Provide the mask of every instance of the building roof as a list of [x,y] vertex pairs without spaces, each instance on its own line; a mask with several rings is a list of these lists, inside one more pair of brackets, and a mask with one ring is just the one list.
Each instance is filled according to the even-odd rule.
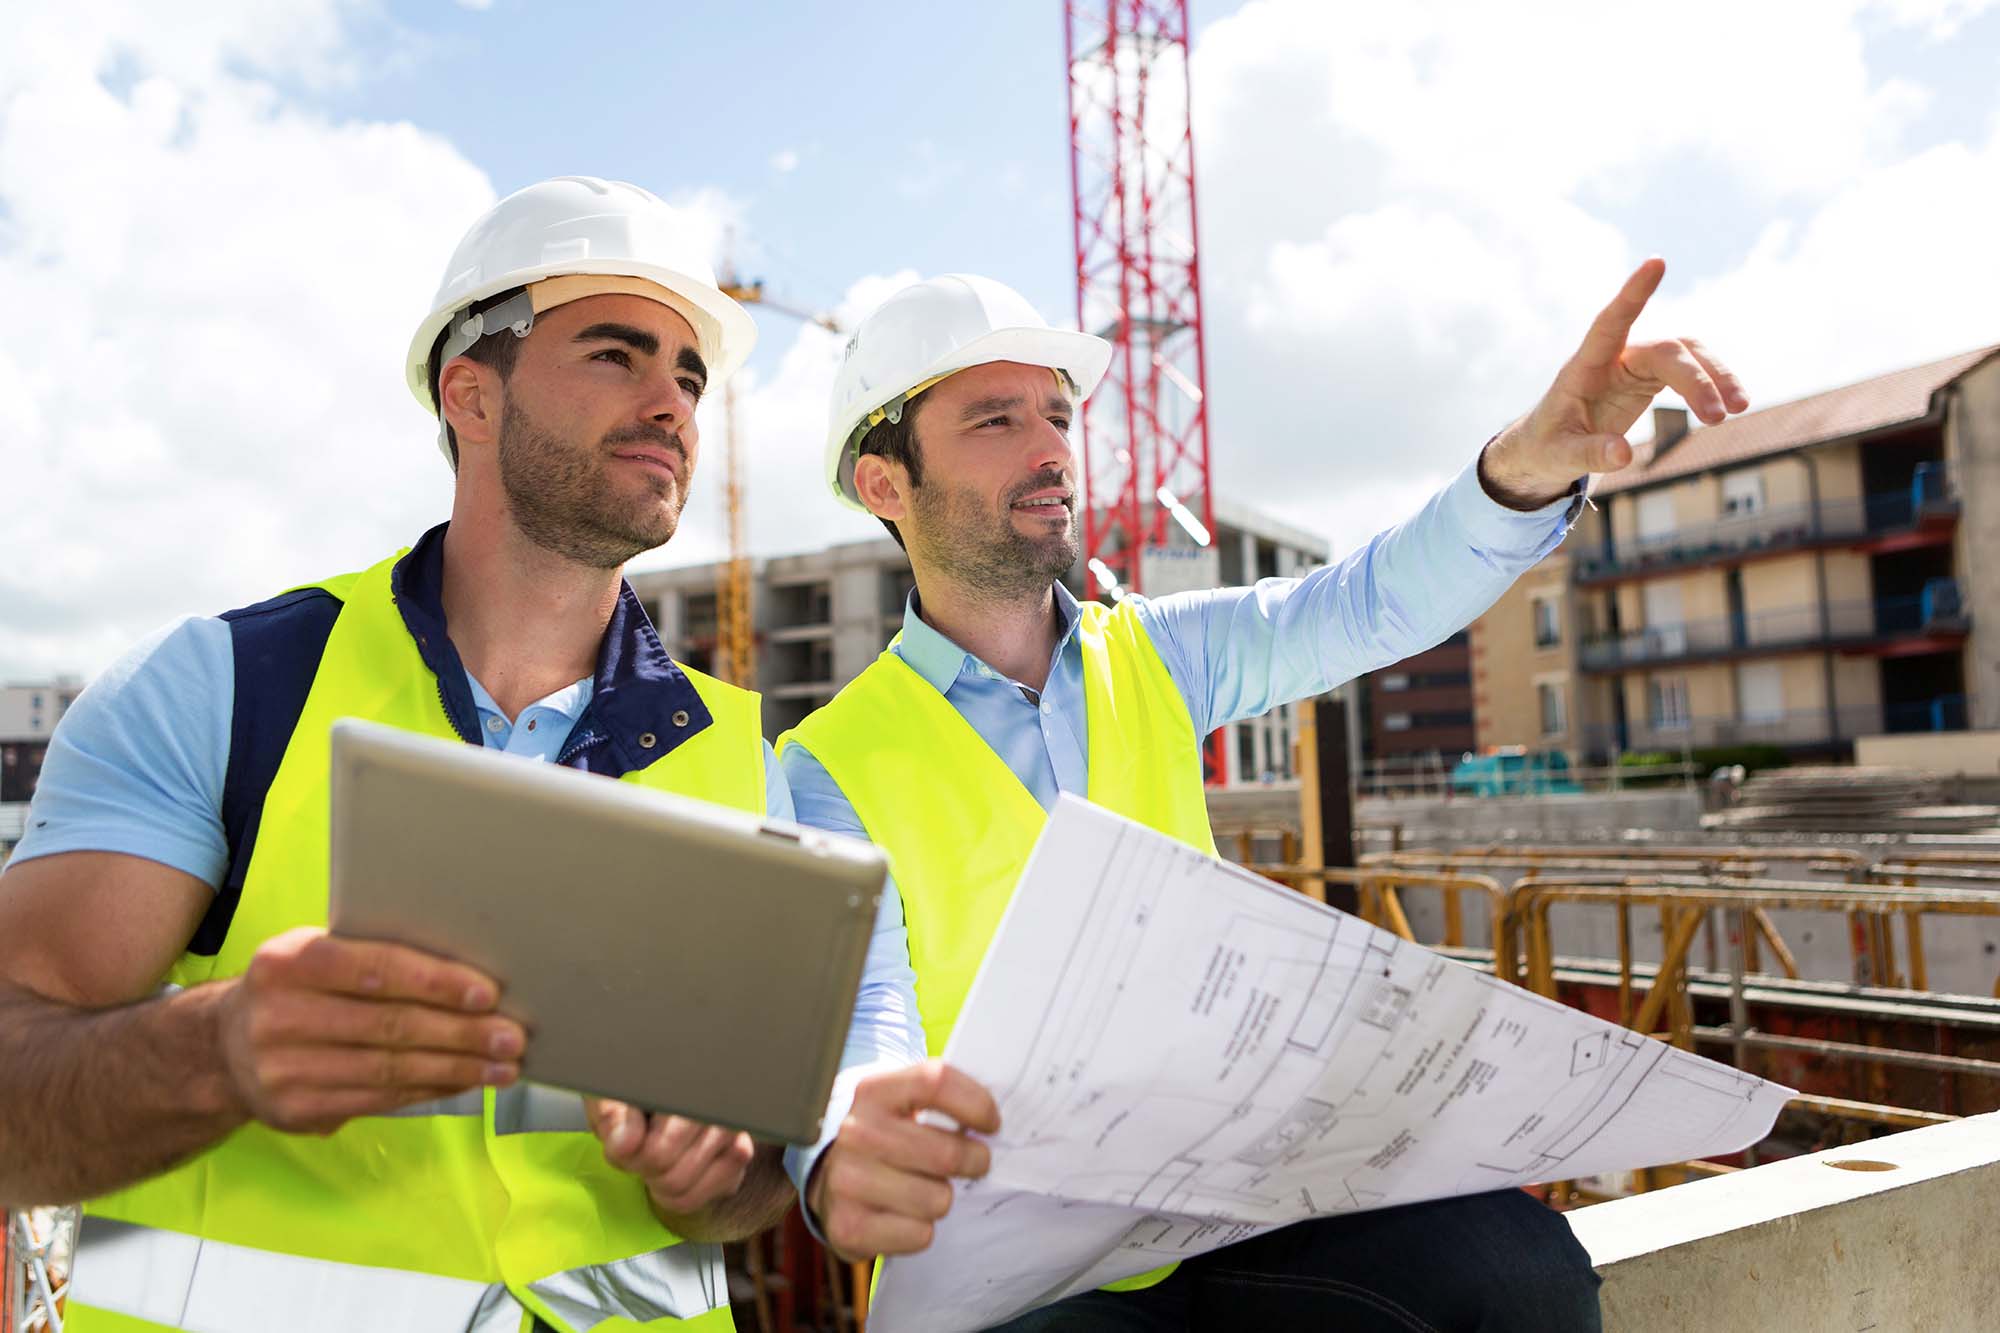
[[1597,494],[1625,491],[1762,457],[1921,419],[1928,414],[1933,395],[1980,362],[2000,351],[1995,344],[1735,417],[1714,426],[1697,426],[1655,458],[1649,445],[1640,446],[1633,466],[1602,477]]

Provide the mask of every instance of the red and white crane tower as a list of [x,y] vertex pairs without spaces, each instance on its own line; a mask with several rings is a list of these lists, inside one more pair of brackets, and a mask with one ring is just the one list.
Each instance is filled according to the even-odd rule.
[[1114,343],[1110,371],[1082,412],[1080,442],[1085,487],[1084,545],[1092,595],[1170,591],[1146,585],[1147,553],[1167,551],[1174,523],[1201,549],[1212,543],[1213,522],[1188,73],[1188,0],[1064,0],[1065,52],[1068,70],[1075,258],[1079,326]]

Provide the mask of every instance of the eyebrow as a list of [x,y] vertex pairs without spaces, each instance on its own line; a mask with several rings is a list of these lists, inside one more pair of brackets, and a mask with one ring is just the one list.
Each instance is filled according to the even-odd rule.
[[653,334],[637,327],[618,323],[605,322],[591,325],[579,332],[574,340],[580,342],[608,340],[622,342],[647,355],[656,355],[660,345],[659,339]]
[[[575,335],[574,342],[614,341],[623,343],[648,356],[657,355],[661,346],[659,338],[649,331],[634,326],[613,322],[601,322],[587,327]],[[684,345],[678,351],[675,359],[677,368],[698,375],[705,390],[709,372],[705,362],[696,349]]]
[[[960,421],[969,421],[1018,409],[1026,400],[1018,395],[985,397],[968,404],[961,411]],[[1045,413],[1068,412],[1073,410],[1068,399],[1059,395],[1053,395],[1044,401],[1042,409]]]

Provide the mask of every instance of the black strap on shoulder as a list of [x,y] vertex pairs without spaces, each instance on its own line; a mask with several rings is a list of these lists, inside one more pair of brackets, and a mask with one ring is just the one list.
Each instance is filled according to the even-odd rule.
[[223,614],[233,636],[234,692],[230,749],[222,803],[222,818],[230,857],[223,883],[188,947],[193,954],[212,956],[220,950],[239,901],[258,833],[265,797],[294,733],[342,602],[325,589],[311,587]]

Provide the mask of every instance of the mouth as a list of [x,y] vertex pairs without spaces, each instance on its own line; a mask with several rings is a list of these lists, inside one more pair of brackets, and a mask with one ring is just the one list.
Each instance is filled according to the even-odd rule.
[[1068,519],[1075,499],[1069,492],[1051,491],[1038,493],[1014,502],[1010,507],[1014,512],[1023,512],[1048,517]]
[[680,456],[670,449],[648,447],[644,448],[627,447],[614,452],[614,458],[639,465],[642,470],[680,480],[682,466]]

